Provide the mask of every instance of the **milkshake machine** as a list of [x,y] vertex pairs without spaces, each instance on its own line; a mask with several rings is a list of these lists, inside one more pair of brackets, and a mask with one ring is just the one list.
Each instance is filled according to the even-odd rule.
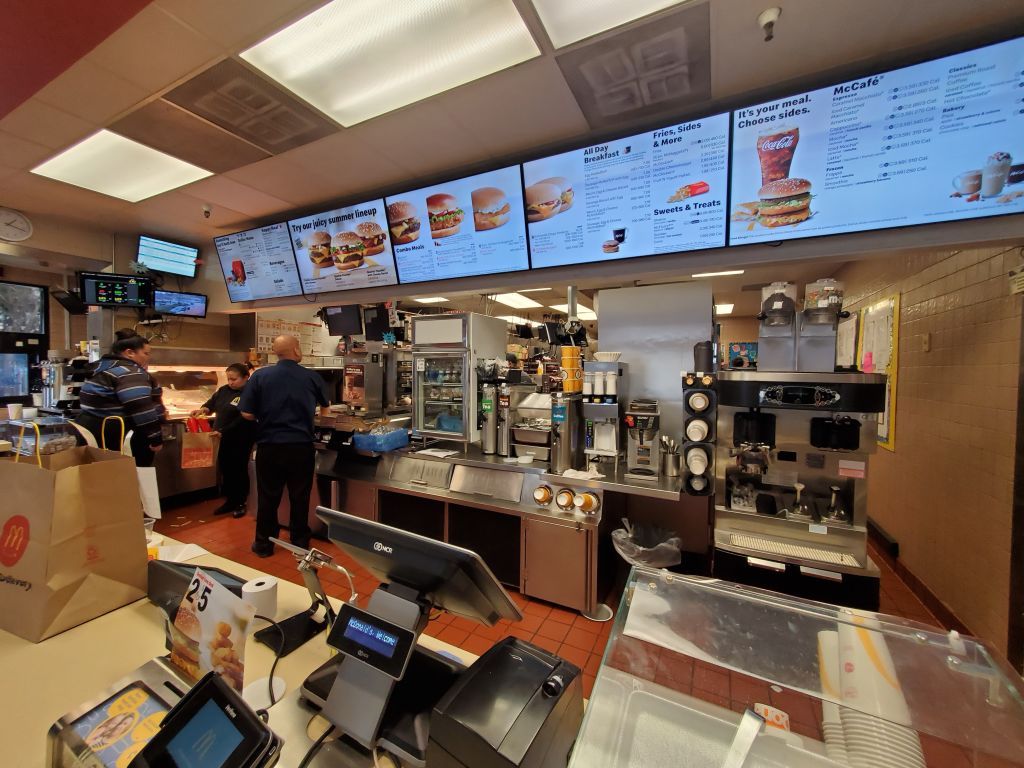
[[717,382],[718,411],[715,468],[715,572],[717,576],[806,597],[875,610],[878,606],[880,572],[867,555],[867,490],[868,456],[876,450],[877,415],[885,408],[886,376],[876,374],[722,371]]
[[656,481],[660,473],[660,409],[658,400],[642,399],[631,400],[624,419],[627,429],[627,463],[624,477],[628,479]]

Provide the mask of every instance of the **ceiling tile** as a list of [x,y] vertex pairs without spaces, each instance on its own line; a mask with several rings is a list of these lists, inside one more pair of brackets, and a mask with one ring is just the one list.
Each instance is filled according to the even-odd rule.
[[567,85],[557,64],[548,57],[531,61],[445,93],[435,103],[460,125],[475,135],[491,154],[497,157],[533,149],[588,132],[588,126]]
[[94,49],[86,58],[111,72],[118,73],[135,84],[153,92],[163,89],[221,56],[220,48],[155,5],[150,5],[133,18],[117,32]]
[[417,176],[427,176],[486,161],[491,155],[479,138],[473,133],[454,122],[435,101],[418,103],[345,130]]
[[411,172],[397,163],[389,154],[383,153],[352,135],[352,131],[348,130],[287,153],[288,160],[302,167],[313,170],[332,179],[336,186],[335,199],[403,183],[410,178]]
[[96,132],[100,127],[32,98],[25,102],[0,121],[0,129],[21,138],[45,145],[53,149],[62,149]]
[[177,19],[194,28],[219,45],[233,52],[250,46],[273,32],[322,5],[325,0],[274,0],[270,2],[254,2],[250,0],[165,0],[157,0],[156,4]]
[[94,228],[99,221],[105,226],[113,226],[107,216],[130,207],[130,203],[26,172],[22,172],[5,181],[0,196],[0,203],[23,210],[41,214],[56,215],[86,222]]
[[266,194],[290,201],[297,206],[301,206],[337,198],[337,184],[332,178],[317,171],[297,165],[289,159],[289,154],[273,157],[245,167],[228,172],[227,177]]
[[238,210],[220,206],[215,207],[209,220],[204,217],[201,206],[194,197],[184,194],[178,189],[148,199],[135,204],[133,211],[138,232],[153,231],[165,232],[176,227],[186,229],[191,232],[214,232],[222,220],[235,219],[242,215]]
[[21,169],[33,167],[46,158],[54,154],[54,149],[41,144],[18,137],[0,130],[0,165]]
[[106,125],[110,120],[144,100],[150,92],[86,59],[81,59],[38,92],[35,98],[98,125]]
[[207,178],[181,188],[178,191],[212,206],[214,214],[219,206],[229,207],[247,216],[258,217],[269,215],[289,209],[293,204],[279,198],[269,195],[221,175]]

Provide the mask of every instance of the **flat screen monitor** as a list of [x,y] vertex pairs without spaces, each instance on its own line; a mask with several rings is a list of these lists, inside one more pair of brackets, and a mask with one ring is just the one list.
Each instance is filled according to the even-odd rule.
[[371,287],[396,285],[398,281],[383,199],[378,199],[294,220],[288,222],[303,291],[307,294]]
[[140,264],[154,271],[192,278],[196,273],[196,263],[199,253],[198,248],[186,245],[171,242],[143,235],[139,237],[138,251],[136,261]]
[[21,397],[29,394],[29,361],[27,353],[0,353],[0,398],[11,397]]
[[400,283],[415,283],[468,276],[511,272],[529,269],[525,227],[520,166],[516,165],[457,180],[387,197],[387,216]]
[[359,305],[344,305],[346,306],[324,307],[324,315],[329,334],[333,336],[355,336],[363,334],[362,313]]
[[392,582],[414,590],[440,608],[458,616],[492,626],[500,619],[521,620],[522,613],[477,553],[446,543],[319,506],[316,515],[328,525],[328,538],[382,582]]
[[563,153],[524,164],[525,197],[533,268],[589,263],[725,246],[729,117],[725,113]]
[[0,280],[0,333],[33,334],[45,334],[47,325],[47,288],[40,286]]
[[150,278],[137,275],[103,273],[79,272],[81,298],[86,305],[110,308],[143,308],[151,306],[153,301],[153,284]]
[[274,298],[298,296],[302,294],[300,280],[286,222],[282,222],[245,231],[217,237],[214,241],[224,275],[230,301],[235,302]]
[[365,337],[367,341],[383,341],[385,334],[389,332],[401,331],[402,329],[392,329],[390,326],[390,317],[387,307],[383,304],[362,307],[363,323],[365,331]]
[[734,111],[733,126],[730,244],[758,243],[1024,212],[1024,37],[795,95]]
[[207,311],[207,296],[203,294],[183,292],[156,290],[153,308],[156,313],[167,315],[200,318],[205,318]]

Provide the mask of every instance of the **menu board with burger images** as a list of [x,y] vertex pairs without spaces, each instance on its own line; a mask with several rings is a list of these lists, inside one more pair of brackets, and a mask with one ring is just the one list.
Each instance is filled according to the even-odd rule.
[[411,283],[442,279],[525,270],[529,268],[523,208],[521,175],[519,165],[497,170],[398,195],[387,197],[387,214],[400,283]]
[[771,241],[1023,212],[1024,208],[1024,39],[1018,39],[734,111],[730,244]]
[[397,277],[392,249],[388,236],[384,202],[379,199],[294,220],[288,222],[302,284],[303,291],[308,294],[368,287],[397,285]]
[[724,246],[727,173],[728,114],[722,114],[530,162],[524,165],[526,206],[529,225],[532,267],[539,268]]
[[284,222],[219,237],[214,240],[225,279],[230,300],[234,302],[301,295],[299,276],[286,224]]

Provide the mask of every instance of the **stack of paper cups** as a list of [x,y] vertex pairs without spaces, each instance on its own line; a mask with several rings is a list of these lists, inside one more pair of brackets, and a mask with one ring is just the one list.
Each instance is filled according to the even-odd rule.
[[564,346],[561,349],[561,374],[563,393],[582,392],[583,374],[581,364],[580,347]]
[[276,619],[278,580],[270,576],[264,576],[245,583],[242,587],[242,600],[254,606],[256,615],[272,619]]
[[834,631],[822,631],[817,633],[818,641],[818,661],[822,695],[822,728],[827,756],[840,764],[849,763],[846,746],[840,715],[840,708],[836,702],[841,700],[840,687],[840,668],[838,646],[838,633]]

